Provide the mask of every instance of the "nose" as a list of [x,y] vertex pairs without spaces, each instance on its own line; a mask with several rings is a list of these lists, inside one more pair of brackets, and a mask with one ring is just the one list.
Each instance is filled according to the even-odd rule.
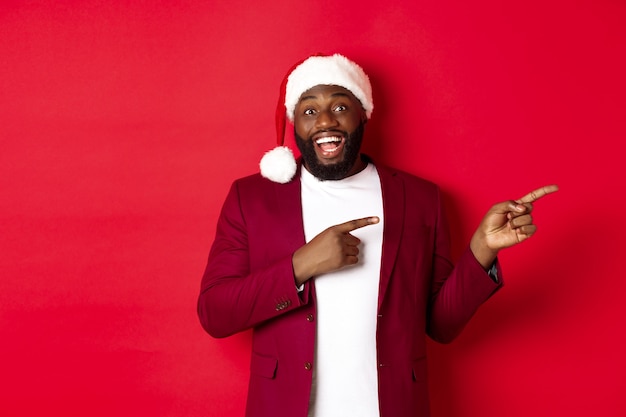
[[319,129],[326,129],[337,126],[338,124],[337,120],[333,112],[329,110],[320,111],[316,119],[316,127]]

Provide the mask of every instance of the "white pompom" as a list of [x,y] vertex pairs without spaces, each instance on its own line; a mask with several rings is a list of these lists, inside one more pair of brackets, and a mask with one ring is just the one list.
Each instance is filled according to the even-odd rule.
[[260,162],[260,171],[262,176],[274,182],[281,183],[281,184],[288,183],[294,176],[297,169],[297,165],[292,151],[287,147],[283,146],[279,146],[265,153]]

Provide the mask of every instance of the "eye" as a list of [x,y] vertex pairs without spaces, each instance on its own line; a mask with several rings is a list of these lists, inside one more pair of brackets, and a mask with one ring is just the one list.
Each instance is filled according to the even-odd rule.
[[305,109],[303,113],[306,115],[313,115],[315,114],[315,110],[310,108],[306,109]]
[[334,111],[339,112],[341,112],[347,110],[347,106],[343,105],[337,105],[334,109]]

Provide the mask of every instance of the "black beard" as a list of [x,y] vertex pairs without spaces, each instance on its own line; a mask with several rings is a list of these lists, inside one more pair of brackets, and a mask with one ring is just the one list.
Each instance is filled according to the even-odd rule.
[[296,144],[301,153],[306,167],[309,172],[317,178],[321,180],[340,180],[346,178],[348,174],[355,164],[359,155],[364,133],[364,124],[362,121],[357,128],[351,133],[344,132],[343,135],[345,139],[344,152],[344,157],[342,161],[332,164],[323,164],[319,162],[314,148],[316,145],[313,140],[305,140],[294,131]]

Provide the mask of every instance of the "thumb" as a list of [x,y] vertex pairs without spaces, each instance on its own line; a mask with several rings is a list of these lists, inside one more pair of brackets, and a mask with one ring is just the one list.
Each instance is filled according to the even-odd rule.
[[519,214],[523,213],[528,209],[524,205],[512,200],[507,201],[495,204],[490,210],[491,213],[504,215],[513,212],[511,213]]

